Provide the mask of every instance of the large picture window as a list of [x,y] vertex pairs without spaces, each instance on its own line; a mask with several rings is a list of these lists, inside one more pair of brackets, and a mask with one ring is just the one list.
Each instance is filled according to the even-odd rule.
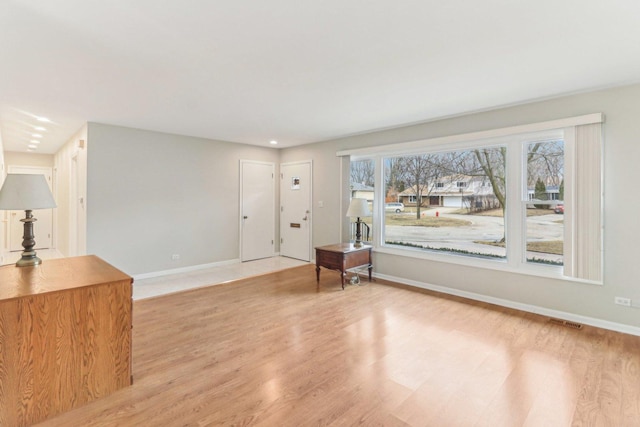
[[[399,144],[349,152],[353,165],[365,158],[368,170],[375,172],[375,200],[371,227],[377,230],[371,242],[377,251],[443,260],[450,262],[550,276],[572,278],[598,283],[602,280],[601,159],[601,114],[587,116],[513,128]],[[384,209],[391,204],[402,204],[403,210]]]
[[403,202],[406,207],[403,213],[387,212],[384,218],[384,245],[398,246],[476,256],[506,258],[504,217],[505,207],[505,146],[494,147],[483,147],[474,149],[416,154],[384,158],[386,202]]

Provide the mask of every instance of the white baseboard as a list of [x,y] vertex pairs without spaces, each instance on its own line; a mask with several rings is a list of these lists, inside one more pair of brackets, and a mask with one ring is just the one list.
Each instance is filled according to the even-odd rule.
[[640,328],[633,326],[575,314],[517,302],[470,292],[445,287],[383,274],[374,273],[374,277],[389,281],[460,297],[493,304],[509,308],[578,323],[637,336],[640,336]]
[[141,274],[137,275],[133,275],[134,280],[139,280],[158,277],[176,274],[180,274],[192,272],[210,268],[223,266],[235,264],[240,263],[240,259],[234,259],[230,260],[218,262],[185,267],[168,270],[154,272]]

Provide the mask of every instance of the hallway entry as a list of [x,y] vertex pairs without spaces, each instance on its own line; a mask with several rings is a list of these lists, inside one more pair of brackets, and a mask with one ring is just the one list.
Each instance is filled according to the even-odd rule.
[[247,261],[270,257],[274,256],[275,222],[275,165],[271,163],[244,160],[240,160],[241,178],[240,189],[241,193],[240,198],[240,253],[241,261]]

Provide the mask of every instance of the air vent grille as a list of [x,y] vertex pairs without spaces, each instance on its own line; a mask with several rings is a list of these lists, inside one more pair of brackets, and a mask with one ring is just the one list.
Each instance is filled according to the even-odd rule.
[[576,329],[582,329],[583,325],[579,323],[565,320],[562,319],[550,318],[550,321],[553,323],[571,328]]

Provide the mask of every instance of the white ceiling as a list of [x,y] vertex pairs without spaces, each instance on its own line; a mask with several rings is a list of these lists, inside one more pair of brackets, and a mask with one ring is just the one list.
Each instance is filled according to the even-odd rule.
[[[281,0],[259,1],[223,0],[4,0],[0,2],[0,130],[6,151],[25,151],[33,133],[43,134],[37,152],[52,153],[86,122],[91,121],[207,138],[267,146],[273,138],[286,147],[564,94],[640,81],[640,0],[322,0]],[[51,119],[44,132],[34,132],[38,115]]]

